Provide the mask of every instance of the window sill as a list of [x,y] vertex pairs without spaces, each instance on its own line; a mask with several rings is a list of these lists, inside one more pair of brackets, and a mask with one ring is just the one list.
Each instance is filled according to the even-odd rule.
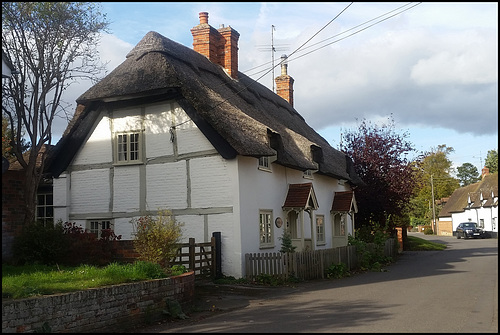
[[119,163],[113,163],[113,166],[127,166],[140,165],[144,165],[144,162],[140,161],[141,162],[135,162]]
[[274,245],[261,245],[260,244],[259,249],[271,249],[275,247]]

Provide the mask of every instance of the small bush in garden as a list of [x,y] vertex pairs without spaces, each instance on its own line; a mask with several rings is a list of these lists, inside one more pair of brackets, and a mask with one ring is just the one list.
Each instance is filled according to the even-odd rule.
[[347,269],[347,265],[343,263],[338,263],[340,264],[333,264],[328,267],[326,271],[327,278],[337,278],[337,279],[345,277],[350,275],[349,271]]
[[285,229],[284,228],[282,236],[278,238],[281,240],[281,247],[280,252],[283,253],[291,253],[295,252],[296,246],[293,246],[292,243],[291,234]]
[[70,222],[64,222],[63,228],[66,239],[69,241],[69,245],[64,262],[65,265],[77,266],[81,264],[86,264],[100,266],[106,265],[112,262],[115,249],[113,242],[121,239],[121,235],[116,236],[111,229],[102,229],[101,233],[101,237],[97,238],[96,234],[87,231],[82,227]]
[[183,223],[177,222],[169,210],[159,210],[156,216],[145,215],[139,218],[131,220],[135,233],[133,243],[135,251],[139,254],[138,259],[145,261],[160,264],[163,268],[168,268],[170,263],[176,255],[182,236],[182,229]]
[[21,265],[26,263],[37,264],[44,264],[48,265],[60,263],[63,259],[68,247],[68,242],[65,238],[62,223],[50,224],[45,224],[41,222],[35,222],[24,227],[20,235],[16,236],[13,243],[13,252],[16,263]]
[[428,227],[425,227],[423,233],[426,235],[433,235],[433,231],[432,228]]
[[183,274],[188,272],[188,269],[183,265],[174,265],[169,269],[167,269],[167,273],[171,276],[175,276]]

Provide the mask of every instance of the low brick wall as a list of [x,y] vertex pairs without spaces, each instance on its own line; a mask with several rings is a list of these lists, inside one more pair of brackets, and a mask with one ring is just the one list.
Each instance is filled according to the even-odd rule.
[[153,322],[163,318],[162,311],[166,309],[166,301],[170,299],[177,300],[183,308],[188,307],[194,299],[195,280],[194,271],[182,275],[168,278],[116,285],[63,294],[6,301],[2,301],[2,333],[42,332],[45,323],[50,329],[43,332],[64,333],[99,332],[119,332],[128,331],[134,325],[146,322]]

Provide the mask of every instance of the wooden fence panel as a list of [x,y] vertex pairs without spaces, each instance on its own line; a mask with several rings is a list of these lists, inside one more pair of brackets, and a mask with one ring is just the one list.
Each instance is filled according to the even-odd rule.
[[[341,247],[302,252],[286,253],[257,253],[245,254],[245,270],[246,279],[251,280],[256,280],[259,275],[264,274],[273,276],[277,278],[288,279],[291,275],[302,280],[307,280],[325,278],[327,269],[333,264],[345,263],[349,271],[357,268],[358,264],[358,259],[355,246],[350,245]],[[394,246],[394,239],[388,239],[384,245],[384,256],[396,257],[397,250]],[[374,251],[377,245],[373,244],[367,244],[367,250]]]

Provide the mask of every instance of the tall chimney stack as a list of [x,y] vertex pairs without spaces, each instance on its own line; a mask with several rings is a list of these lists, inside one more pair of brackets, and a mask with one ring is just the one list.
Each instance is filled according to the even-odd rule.
[[485,176],[489,175],[489,167],[488,169],[485,165],[485,167],[483,167],[482,172],[482,178],[483,180]]
[[191,29],[191,32],[193,36],[193,49],[207,57],[213,63],[223,66],[228,73],[232,78],[237,79],[238,73],[238,45],[239,33],[230,26],[226,27],[222,25],[218,30],[212,27],[208,23],[208,12],[200,12],[199,15],[200,23]]
[[281,75],[275,78],[276,86],[276,91],[278,95],[289,102],[293,107],[293,87],[294,79],[287,74],[287,65],[288,67],[287,59],[287,55],[281,55]]

